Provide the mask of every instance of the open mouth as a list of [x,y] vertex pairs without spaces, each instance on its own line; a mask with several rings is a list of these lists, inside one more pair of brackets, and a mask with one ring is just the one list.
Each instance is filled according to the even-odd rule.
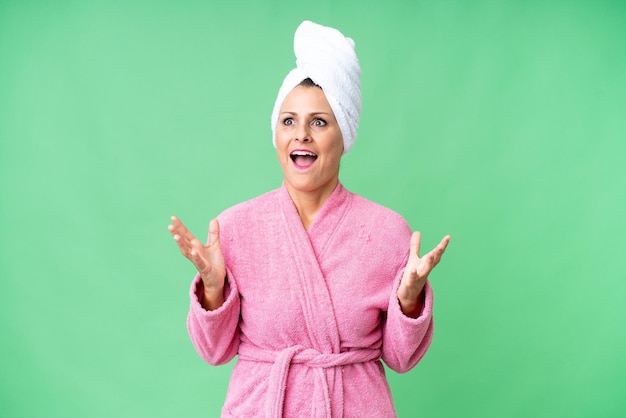
[[312,152],[304,150],[295,150],[290,153],[290,157],[296,166],[301,167],[307,167],[313,164],[313,162],[317,159],[317,155]]

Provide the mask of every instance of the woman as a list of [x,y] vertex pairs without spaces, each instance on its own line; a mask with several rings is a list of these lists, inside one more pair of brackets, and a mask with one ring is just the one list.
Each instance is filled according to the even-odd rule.
[[199,271],[192,284],[188,329],[197,352],[212,365],[225,364],[237,354],[222,417],[395,417],[395,410],[381,359],[393,370],[404,373],[416,365],[430,345],[433,327],[432,311],[433,295],[426,277],[439,261],[451,237],[447,236],[428,254],[419,257],[420,238],[397,213],[347,191],[338,180],[341,156],[353,146],[361,109],[359,64],[354,51],[354,43],[336,30],[306,21],[297,28],[294,43],[298,66],[286,76],[278,95],[272,116],[273,140],[284,176],[283,187],[231,208],[210,223],[208,245],[201,244],[175,216],[169,228],[180,249]]

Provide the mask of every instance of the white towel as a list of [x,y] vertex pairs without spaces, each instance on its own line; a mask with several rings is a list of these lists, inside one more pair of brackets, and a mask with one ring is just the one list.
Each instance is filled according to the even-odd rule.
[[274,146],[276,146],[275,135],[280,108],[287,94],[303,80],[309,78],[322,88],[336,118],[342,134],[344,143],[344,155],[352,148],[356,137],[362,107],[360,78],[361,70],[355,51],[355,44],[353,40],[344,36],[339,30],[307,21],[300,24],[295,33],[294,40],[294,50],[296,57],[296,68],[289,72],[283,82],[274,105],[271,122]]

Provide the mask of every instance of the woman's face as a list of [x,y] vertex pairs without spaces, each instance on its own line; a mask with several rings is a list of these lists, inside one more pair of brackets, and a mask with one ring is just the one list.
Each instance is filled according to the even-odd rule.
[[331,193],[337,185],[340,161],[343,151],[343,141],[341,132],[332,110],[322,89],[318,87],[296,86],[286,97],[280,109],[276,130],[276,147],[279,162],[283,171],[286,184],[290,191]]

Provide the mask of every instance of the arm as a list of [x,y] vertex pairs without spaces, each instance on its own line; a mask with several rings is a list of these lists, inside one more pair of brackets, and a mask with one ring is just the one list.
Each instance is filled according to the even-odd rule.
[[201,305],[208,310],[214,310],[220,307],[224,302],[224,291],[226,272],[226,268],[223,254],[221,249],[219,224],[217,220],[211,220],[209,227],[209,235],[208,242],[205,246],[196,238],[178,218],[171,216],[172,224],[168,228],[183,255],[196,267],[203,285],[200,300]]
[[220,307],[214,310],[206,310],[201,303],[204,291],[203,283],[198,274],[192,283],[190,291],[190,308],[187,319],[187,327],[190,338],[198,354],[208,363],[214,365],[219,365],[227,363],[237,354],[239,343],[239,336],[238,323],[240,312],[240,300],[236,285],[233,280],[227,280],[224,288],[223,303]]
[[419,255],[421,236],[420,232],[414,232],[411,237],[409,257],[399,286],[396,293],[403,313],[409,317],[416,318],[422,309],[423,290],[430,273],[439,262],[451,238],[449,235],[445,236],[433,250],[421,257]]
[[419,253],[421,236],[419,232],[415,232],[411,235],[409,256],[406,265],[396,278],[390,300],[386,319],[383,330],[383,358],[390,368],[398,372],[406,372],[415,366],[424,355],[431,343],[433,331],[433,293],[428,280],[428,276],[432,270],[439,262],[450,240],[450,236],[445,236],[433,250],[421,257]]
[[[182,254],[195,265],[198,272],[191,286],[190,293],[190,308],[187,320],[188,331],[193,344],[200,356],[209,363],[214,365],[223,364],[231,360],[237,352],[239,342],[238,323],[240,306],[238,293],[234,280],[226,281],[227,270],[221,247],[219,224],[217,220],[210,221],[208,242],[205,246],[197,239],[193,235],[178,218],[172,216],[172,224],[168,227]],[[229,271],[229,277],[233,277]]]
[[404,373],[409,371],[422,359],[429,347],[432,340],[434,323],[433,322],[433,293],[430,284],[426,282],[422,292],[421,309],[415,318],[405,315],[402,311],[397,295],[398,288],[400,283],[400,273],[395,281],[386,317],[383,324],[382,358],[391,369],[399,373]]

